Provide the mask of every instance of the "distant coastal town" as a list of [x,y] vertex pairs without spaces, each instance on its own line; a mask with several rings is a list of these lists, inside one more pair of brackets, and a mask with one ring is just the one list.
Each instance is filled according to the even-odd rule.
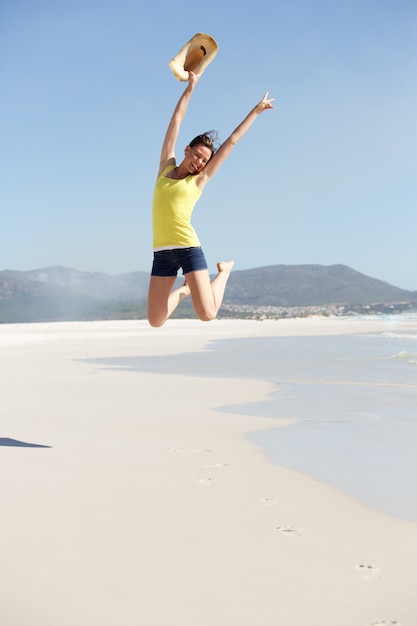
[[270,319],[292,318],[309,317],[314,316],[335,317],[374,315],[391,315],[414,311],[417,313],[417,302],[401,302],[387,304],[379,303],[364,305],[336,305],[310,306],[263,306],[228,304],[223,304],[218,317],[261,320]]

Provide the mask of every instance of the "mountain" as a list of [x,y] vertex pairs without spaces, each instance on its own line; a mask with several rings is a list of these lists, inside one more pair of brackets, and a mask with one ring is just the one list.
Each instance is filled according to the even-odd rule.
[[136,272],[114,276],[97,272],[85,272],[63,267],[57,266],[23,272],[13,271],[0,272],[0,277],[6,272],[10,279],[16,278],[20,280],[24,279],[47,285],[53,285],[84,295],[101,300],[114,300],[122,302],[126,301],[140,302],[146,300],[149,278],[148,272]]
[[[0,273],[0,323],[7,323],[109,319],[121,319],[144,318],[146,310],[145,306],[148,278],[147,273],[143,272],[142,280],[133,278],[133,274],[120,279],[102,274],[81,272],[71,269],[56,267],[24,272],[6,270]],[[129,300],[136,300],[143,305],[125,304]]]
[[364,305],[376,303],[393,303],[417,300],[417,293],[401,289],[379,280],[372,278],[343,265],[276,265],[247,270],[231,272],[224,300],[225,304],[240,304],[260,306],[316,306],[333,304],[342,305]]
[[[146,304],[149,276],[148,272],[135,272],[113,276],[108,274],[85,272],[63,267],[50,267],[25,272],[10,270],[0,271],[0,323],[22,322],[107,319],[127,319],[144,318],[146,314]],[[385,282],[369,277],[343,265],[324,266],[320,265],[276,265],[232,272],[224,299],[224,306],[244,307],[309,307],[331,305],[362,305],[400,303],[414,303],[417,308],[417,292],[400,289]],[[178,316],[193,316],[187,300],[178,310]]]

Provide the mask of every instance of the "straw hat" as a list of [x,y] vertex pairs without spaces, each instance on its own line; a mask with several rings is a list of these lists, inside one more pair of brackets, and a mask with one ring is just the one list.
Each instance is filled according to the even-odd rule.
[[187,42],[177,55],[169,62],[169,66],[176,77],[182,81],[188,81],[189,77],[188,71],[192,71],[197,74],[201,74],[213,59],[217,53],[219,48],[217,43],[210,35],[202,33],[197,33],[191,40]]

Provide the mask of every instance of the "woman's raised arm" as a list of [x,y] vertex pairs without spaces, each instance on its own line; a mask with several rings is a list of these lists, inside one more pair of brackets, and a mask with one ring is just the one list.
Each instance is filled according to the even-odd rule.
[[268,109],[272,109],[274,98],[268,98],[268,92],[266,92],[261,100],[248,114],[245,118],[235,129],[218,150],[205,167],[203,171],[198,176],[198,185],[201,190],[208,181],[218,170],[229,155],[234,147],[249,129],[256,119],[258,115]]
[[176,106],[167,129],[161,151],[160,159],[160,163],[158,175],[169,165],[175,163],[175,147],[181,124],[185,116],[191,95],[201,75],[195,74],[193,72],[189,72],[189,79],[187,85]]

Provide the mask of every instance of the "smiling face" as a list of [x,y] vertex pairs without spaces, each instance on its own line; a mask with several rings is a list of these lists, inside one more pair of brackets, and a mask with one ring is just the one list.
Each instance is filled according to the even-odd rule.
[[188,145],[185,150],[185,155],[184,164],[187,168],[190,174],[195,175],[201,172],[210,159],[212,155],[212,151],[206,146],[202,144],[199,144],[192,147]]

